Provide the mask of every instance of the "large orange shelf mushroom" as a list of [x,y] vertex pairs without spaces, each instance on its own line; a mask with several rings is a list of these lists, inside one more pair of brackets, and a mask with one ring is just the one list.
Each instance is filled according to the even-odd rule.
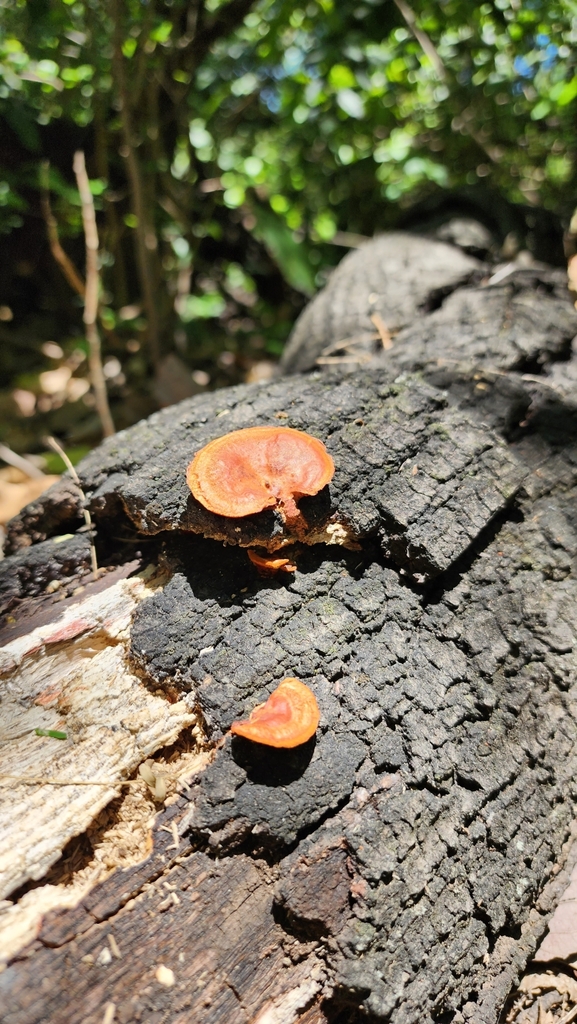
[[223,516],[235,518],[250,515],[272,507],[277,508],[285,521],[297,520],[301,517],[295,501],[302,497],[315,495],[330,482],[334,473],[334,462],[320,440],[296,429],[285,427],[260,426],[237,430],[211,441],[195,455],[187,470],[187,482],[195,498],[210,511]]
[[319,724],[320,714],[316,699],[312,691],[297,678],[290,677],[283,680],[264,703],[254,709],[247,720],[232,722],[231,733],[262,744],[278,748],[291,748],[301,745],[313,736]]

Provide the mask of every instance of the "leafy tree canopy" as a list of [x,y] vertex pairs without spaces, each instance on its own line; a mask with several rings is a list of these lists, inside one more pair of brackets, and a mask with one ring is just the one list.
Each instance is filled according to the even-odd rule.
[[[104,290],[101,312],[111,332],[122,332],[122,308],[138,303],[145,362],[156,364],[175,346],[192,363],[207,356],[218,326],[229,349],[264,333],[266,350],[278,353],[303,296],[310,295],[342,252],[333,243],[395,225],[419,201],[465,190],[552,212],[568,221],[575,204],[575,150],[577,5],[571,0],[495,0],[477,5],[465,0],[360,0],[349,3],[319,0],[82,0],[0,0],[0,114],[18,151],[0,170],[0,231],[14,234],[38,208],[41,186],[48,189],[63,243],[82,251],[79,201],[70,168],[73,148],[85,148],[100,222]],[[281,270],[282,284],[272,284],[271,266]],[[50,154],[50,169],[40,166]]]

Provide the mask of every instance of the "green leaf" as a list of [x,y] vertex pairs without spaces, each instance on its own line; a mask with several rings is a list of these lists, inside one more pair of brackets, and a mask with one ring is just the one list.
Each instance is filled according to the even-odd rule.
[[163,44],[167,42],[171,34],[173,27],[172,21],[164,21],[150,32],[150,39],[161,44]]
[[15,133],[22,144],[31,152],[35,153],[39,151],[41,147],[40,138],[37,125],[31,109],[18,101],[13,101],[3,106],[2,113],[9,125]]
[[226,206],[232,209],[239,207],[244,203],[245,197],[245,189],[239,185],[235,185],[230,188],[226,189],[223,195],[223,200]]
[[180,305],[179,312],[180,316],[183,322],[189,322],[194,319],[207,319],[219,317],[226,307],[226,303],[222,295],[217,292],[211,292],[200,296],[198,295],[187,295]]
[[551,105],[548,100],[542,100],[531,110],[530,115],[531,119],[535,121],[540,120],[547,116],[551,110]]
[[84,81],[89,81],[92,77],[94,73],[94,68],[90,65],[78,65],[80,66],[65,68],[63,69],[60,76],[63,81],[75,84]]
[[[65,472],[67,468],[61,457],[56,452],[46,452],[43,456],[47,474],[61,474]],[[66,453],[74,466],[83,458],[87,455],[90,450],[88,445],[66,448]]]
[[314,229],[319,237],[323,241],[331,241],[335,234],[337,229],[336,223],[333,214],[328,211],[323,211],[314,219],[313,224]]
[[286,196],[278,194],[270,197],[270,204],[275,213],[282,214],[288,212],[290,205],[289,201]]
[[204,148],[211,146],[213,141],[212,137],[206,129],[204,120],[197,118],[190,123],[189,130],[189,136],[191,144],[195,149]]
[[285,279],[292,287],[308,296],[312,295],[315,290],[314,272],[310,263],[307,250],[303,242],[297,242],[285,222],[269,208],[255,202],[251,206],[256,223],[252,231],[256,238],[264,244],[279,267]]
[[102,179],[91,179],[89,182],[90,191],[93,196],[100,196],[106,191],[107,187],[107,182]]
[[122,45],[122,52],[125,57],[129,59],[133,57],[137,47],[137,40],[131,37],[126,39]]
[[557,104],[562,107],[567,105],[577,97],[577,76],[570,81],[566,83],[557,97]]
[[546,170],[548,178],[554,182],[563,183],[570,180],[573,172],[573,163],[568,155],[564,154],[560,155],[551,155],[547,158],[546,165]]
[[336,64],[330,70],[328,78],[330,84],[335,90],[350,88],[354,88],[356,84],[356,79],[350,68],[342,64]]
[[338,105],[345,113],[354,118],[361,119],[365,117],[365,107],[363,101],[359,95],[351,89],[346,88],[340,90],[337,94],[337,101]]

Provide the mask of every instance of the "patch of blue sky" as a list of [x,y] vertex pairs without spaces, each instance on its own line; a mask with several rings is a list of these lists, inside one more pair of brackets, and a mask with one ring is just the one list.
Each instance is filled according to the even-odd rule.
[[286,74],[293,74],[302,68],[304,61],[304,54],[300,48],[293,46],[287,48],[283,57],[283,67]]
[[535,69],[533,65],[528,62],[524,56],[517,56],[513,62],[514,69],[519,76],[525,78],[532,78],[535,73]]
[[271,87],[266,87],[261,90],[260,95],[267,108],[273,113],[278,113],[281,108],[281,100],[277,91]]
[[558,53],[558,48],[554,43],[549,43],[546,47],[541,58],[541,65],[545,70],[549,70],[555,63]]

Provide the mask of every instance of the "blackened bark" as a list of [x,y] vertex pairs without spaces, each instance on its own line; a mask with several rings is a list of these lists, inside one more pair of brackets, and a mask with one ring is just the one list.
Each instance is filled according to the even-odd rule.
[[[576,366],[570,343],[577,320],[557,281],[544,274],[455,292],[440,309],[411,324],[371,371],[341,376],[326,374],[219,392],[171,408],[102,445],[79,469],[101,537],[109,543],[119,526],[146,539],[173,575],[163,590],[139,606],[131,632],[134,661],[153,687],[193,692],[216,747],[214,760],[166,812],[177,828],[180,846],[104,883],[78,908],[48,920],[29,956],[0,975],[7,1023],[101,1021],[107,1001],[116,1003],[121,1020],[259,1020],[277,998],[294,1008],[287,1020],[328,1020],[336,1006],[352,1022],[357,1007],[390,1024],[496,1023],[504,999],[543,935],[551,905],[541,896],[561,861],[577,805],[576,615],[577,493]],[[241,545],[269,542],[281,524],[256,516],[237,533],[192,505],[184,485],[185,466],[199,446],[223,432],[258,423],[279,423],[308,430],[328,443],[338,469],[324,504],[310,506],[317,529],[340,526],[356,550],[319,543],[297,550],[297,575],[267,581],[256,576]],[[315,690],[322,721],[315,740],[292,752],[273,751],[226,736],[231,721],[261,702],[285,675],[297,675]],[[112,930],[124,959],[92,965]],[[160,872],[179,899],[169,911],[156,905]],[[213,922],[235,914],[245,899],[244,925],[214,930]],[[175,985],[164,991],[154,979],[158,962],[174,971]],[[39,537],[48,529],[39,511],[22,519]],[[202,967],[211,986],[204,1002],[192,984]]]

